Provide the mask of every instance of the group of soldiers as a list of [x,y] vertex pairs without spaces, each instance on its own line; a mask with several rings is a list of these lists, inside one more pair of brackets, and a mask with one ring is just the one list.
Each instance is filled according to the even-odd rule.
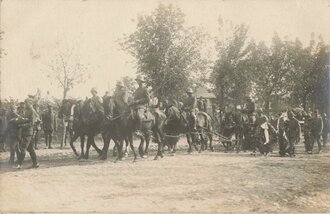
[[[17,106],[11,105],[10,112],[5,115],[7,126],[1,137],[1,142],[7,142],[10,147],[10,163],[14,163],[16,153],[17,157],[17,169],[21,168],[27,151],[29,152],[33,163],[32,167],[36,169],[39,165],[35,151],[38,147],[38,135],[42,128],[45,135],[46,146],[51,149],[53,132],[56,130],[56,118],[52,106],[48,105],[46,111],[41,114],[39,111],[39,106],[30,97]],[[300,142],[301,130],[300,122],[296,119],[293,111],[283,111],[278,118],[269,120],[261,109],[256,109],[256,105],[251,98],[248,98],[243,108],[239,106],[235,109],[235,113],[232,118],[232,122],[240,133],[236,132],[236,138],[248,140],[252,140],[243,130],[244,123],[255,131],[258,130],[257,134],[262,141],[263,146],[269,144],[271,140],[270,130],[275,130],[277,141],[279,145],[279,154],[282,156],[295,156],[295,145]],[[92,96],[90,99],[96,115],[110,117],[110,119],[122,114],[132,109],[133,117],[136,121],[137,132],[139,132],[143,122],[146,118],[146,114],[150,101],[150,97],[147,89],[144,84],[145,82],[141,76],[137,76],[136,81],[139,86],[136,90],[131,101],[130,101],[125,87],[121,81],[117,82],[113,97],[106,93],[101,99],[96,88],[91,89]],[[318,154],[322,149],[320,140],[322,135],[324,144],[327,142],[329,130],[329,121],[324,114],[322,119],[317,110],[312,114],[304,114],[304,125],[303,129],[306,152],[311,155],[314,143],[317,142],[318,146]],[[195,97],[192,89],[188,87],[186,91],[187,97],[183,102],[171,99],[164,103],[164,111],[169,116],[168,111],[172,111],[172,106],[187,113],[191,127],[191,131],[197,131],[196,115],[198,111],[207,111],[206,101],[201,98],[199,100]],[[103,104],[110,101],[114,103],[115,108],[111,109],[105,109],[108,105]],[[230,123],[225,119],[222,121],[225,125]],[[180,111],[174,112],[179,118]],[[242,115],[247,115],[245,122]],[[110,114],[103,114],[108,111]]]
[[[228,115],[232,116],[233,129],[236,137],[240,135],[242,139],[249,142],[247,143],[255,143],[256,139],[261,139],[261,142],[256,142],[263,146],[268,144],[271,142],[277,142],[279,146],[279,153],[281,157],[286,156],[294,157],[296,153],[295,149],[295,145],[299,143],[303,133],[305,148],[305,152],[308,154],[312,154],[313,149],[315,142],[318,144],[318,153],[322,152],[321,136],[323,140],[323,146],[325,146],[328,140],[328,135],[330,130],[329,119],[325,113],[321,116],[318,110],[314,110],[313,114],[304,112],[300,116],[298,120],[294,110],[284,110],[279,114],[278,118],[272,117],[268,118],[261,108],[256,109],[256,105],[249,97],[243,109],[239,107],[233,112],[230,111],[227,115],[225,114],[223,122],[225,126],[229,124]],[[252,139],[251,135],[245,134],[252,129],[252,135],[258,135]],[[246,121],[240,119],[243,114],[247,116],[248,120]],[[256,148],[258,145],[254,145]]]
[[[53,132],[56,131],[56,118],[52,106],[48,104],[46,112],[41,113],[39,109],[39,104],[32,98],[34,97],[30,95],[24,102],[20,102],[18,105],[14,103],[10,105],[9,113],[2,109],[1,122],[1,126],[3,130],[1,133],[0,140],[2,146],[3,146],[2,150],[6,150],[4,145],[9,145],[10,154],[9,163],[13,164],[17,163],[17,169],[20,169],[26,156],[26,151],[28,151],[32,160],[32,168],[38,168],[39,166],[35,149],[38,149],[38,138],[42,129],[45,135],[46,146],[50,149],[52,148],[52,142]],[[15,163],[15,154],[18,160]]]

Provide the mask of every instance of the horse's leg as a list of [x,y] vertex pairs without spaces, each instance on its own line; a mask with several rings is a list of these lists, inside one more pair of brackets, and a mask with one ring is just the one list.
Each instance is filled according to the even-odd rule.
[[128,137],[128,139],[129,143],[134,155],[134,158],[133,162],[135,162],[137,158],[137,155],[134,148],[133,141],[133,136],[131,133]]
[[192,146],[191,143],[192,145],[191,138],[190,134],[186,134],[187,141],[188,145],[188,153],[190,154],[192,151]]
[[82,134],[80,137],[81,145],[80,143],[81,147],[81,153],[78,159],[79,159],[79,160],[84,158],[84,144],[85,138]]
[[154,159],[155,160],[159,159],[158,158],[158,156],[162,157],[163,158],[162,150],[163,148],[163,142],[160,136],[161,136],[159,129],[157,128],[155,131],[156,143],[157,141],[158,146],[157,153]]
[[103,145],[102,153],[100,157],[101,160],[106,160],[107,158],[108,151],[110,144],[111,137],[110,137],[109,133],[102,133],[102,137],[104,142],[104,147]]
[[88,135],[87,142],[86,150],[85,155],[85,159],[89,159],[89,152],[91,145],[95,144],[94,140],[94,136],[92,135]]
[[145,138],[146,144],[144,152],[144,156],[147,157],[148,155],[148,149],[152,134],[150,131],[148,131],[145,136],[147,136]]
[[102,154],[102,150],[98,148],[94,140],[94,135],[90,135],[91,137],[90,145],[93,146],[93,147],[97,152],[100,157]]
[[125,157],[128,157],[129,153],[129,142],[128,137],[126,137],[124,138],[125,144],[125,153],[124,151]]
[[70,145],[73,151],[76,156],[80,156],[79,155],[76,150],[73,144],[75,140],[79,137],[78,133],[75,133],[75,134],[71,140],[70,141]]
[[208,134],[209,142],[209,147],[212,152],[214,152],[213,143],[213,134],[211,133]]
[[145,139],[144,136],[140,136],[140,144],[138,148],[139,154],[141,158],[144,158],[143,147],[144,147],[144,143]]
[[201,133],[199,135],[201,141],[200,150],[199,148],[199,153],[200,153],[206,149],[205,146],[206,139],[205,141],[203,131],[201,131]]

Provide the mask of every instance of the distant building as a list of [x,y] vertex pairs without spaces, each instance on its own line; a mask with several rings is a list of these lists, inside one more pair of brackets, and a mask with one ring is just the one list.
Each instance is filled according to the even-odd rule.
[[195,90],[195,95],[197,99],[200,99],[202,97],[206,102],[207,109],[207,113],[212,114],[212,105],[215,104],[216,106],[217,102],[216,97],[214,93],[210,92],[212,91],[204,87],[196,87]]

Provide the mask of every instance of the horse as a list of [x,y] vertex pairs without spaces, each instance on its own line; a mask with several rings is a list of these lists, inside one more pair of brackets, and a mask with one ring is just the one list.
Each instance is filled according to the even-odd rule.
[[[197,130],[193,130],[191,119],[189,117],[187,112],[183,111],[181,111],[180,116],[180,123],[178,130],[185,133],[186,135],[187,140],[189,148],[188,149],[188,153],[192,153],[194,147],[197,151],[201,152],[205,150],[207,150],[207,144],[209,140],[209,147],[211,151],[215,151],[214,150],[212,143],[213,139],[213,133],[212,120],[210,116],[206,113],[201,111],[197,112],[196,117],[196,126]],[[201,144],[200,149],[197,148],[197,144]]]
[[[226,138],[222,140],[221,141],[227,152],[228,151],[233,147],[236,147],[238,134],[237,131],[237,124],[235,121],[236,118],[235,118],[233,113],[231,112],[226,112],[224,116],[223,125],[223,136]],[[234,135],[236,139],[234,144],[233,146],[233,141],[231,140]]]
[[[70,99],[65,99],[67,100],[63,100],[59,113],[59,117],[68,116],[73,116],[72,122],[73,136],[70,140],[70,145],[75,155],[79,157],[79,159],[89,159],[89,151],[91,144],[100,156],[102,155],[102,150],[97,147],[94,140],[94,136],[101,132],[101,127],[103,122],[103,118],[95,117],[95,113],[91,105],[91,100],[82,101],[78,101]],[[79,136],[81,140],[81,154],[79,155],[75,148],[73,144],[78,138]],[[84,141],[86,135],[87,139],[86,151],[84,153]],[[104,137],[103,133],[101,137]]]
[[[119,159],[123,157],[122,147],[124,141],[129,144],[130,147],[133,152],[134,156],[133,162],[136,162],[137,156],[133,143],[133,135],[136,134],[140,139],[140,143],[138,149],[139,154],[141,158],[147,158],[148,154],[148,150],[149,144],[151,139],[154,138],[156,143],[158,144],[158,150],[154,160],[158,160],[158,157],[163,157],[162,151],[163,135],[163,125],[165,118],[164,114],[159,111],[155,111],[145,110],[145,118],[142,122],[142,125],[139,131],[142,133],[137,133],[138,128],[137,127],[137,121],[134,117],[134,110],[131,105],[130,108],[126,110],[122,111],[118,119],[117,124],[116,122],[121,138],[120,143],[118,147],[118,157]],[[144,142],[146,142],[146,147],[144,148]]]
[[123,157],[117,154],[119,150],[121,147],[120,143],[121,139],[121,136],[119,132],[118,121],[119,123],[119,117],[113,116],[114,114],[114,109],[115,105],[111,97],[106,97],[108,98],[103,98],[103,105],[106,117],[103,124],[102,132],[102,136],[104,141],[104,145],[100,159],[102,160],[106,160],[107,159],[107,155],[110,144],[111,139],[113,140],[115,144],[113,148],[113,156],[118,158],[116,158],[115,162]]

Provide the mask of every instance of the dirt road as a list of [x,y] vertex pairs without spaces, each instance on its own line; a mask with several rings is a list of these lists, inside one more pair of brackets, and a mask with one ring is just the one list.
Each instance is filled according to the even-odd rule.
[[225,153],[218,150],[222,147],[217,145],[218,151],[213,152],[195,153],[188,155],[185,151],[186,145],[181,141],[181,149],[176,156],[167,156],[155,162],[152,156],[156,152],[152,150],[149,159],[138,159],[137,163],[132,163],[132,155],[122,162],[114,163],[111,155],[108,161],[98,161],[94,150],[89,160],[78,161],[69,148],[48,150],[43,148],[37,151],[40,162],[40,169],[26,169],[31,163],[28,157],[23,170],[14,170],[6,162],[9,153],[1,153],[0,196],[0,212],[18,212],[25,211],[43,212],[47,211],[58,212],[161,212],[286,212],[330,212],[330,152],[326,151],[318,155],[303,155],[303,147],[299,145],[297,158],[279,158],[276,152],[267,157],[260,156],[254,157],[247,153]]

